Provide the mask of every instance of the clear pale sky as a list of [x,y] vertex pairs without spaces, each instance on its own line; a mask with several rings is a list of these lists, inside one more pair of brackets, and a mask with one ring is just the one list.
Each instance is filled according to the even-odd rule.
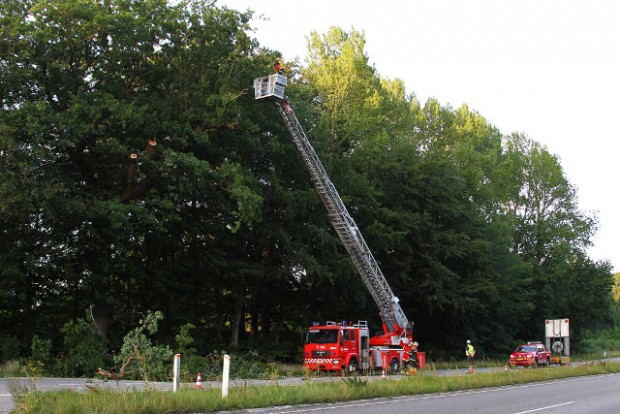
[[285,61],[299,60],[305,64],[307,37],[314,31],[324,35],[331,26],[363,32],[366,40],[366,53],[381,77],[404,80],[408,92],[414,92],[422,104],[431,96],[443,104],[458,108],[465,102],[470,109],[478,112],[503,133],[520,132],[546,146],[549,152],[558,156],[569,181],[576,187],[580,210],[598,216],[599,228],[589,255],[594,260],[609,260],[616,271],[620,271],[620,218],[617,210],[619,203],[620,126],[620,1],[612,0],[295,0],[288,1],[248,0],[218,0],[216,4],[242,11],[255,10],[254,35],[262,46],[282,52]]

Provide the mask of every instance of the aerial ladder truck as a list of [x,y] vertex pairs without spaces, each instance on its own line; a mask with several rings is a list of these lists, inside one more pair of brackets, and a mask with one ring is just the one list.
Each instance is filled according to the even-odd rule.
[[282,74],[277,72],[254,80],[255,100],[273,102],[289,131],[296,149],[304,163],[312,182],[327,210],[330,221],[355,265],[367,288],[379,309],[383,325],[383,333],[370,337],[367,321],[360,321],[353,323],[328,321],[324,325],[314,324],[309,328],[304,347],[304,366],[312,370],[353,372],[359,370],[382,369],[384,373],[388,370],[397,371],[408,362],[412,367],[417,365],[416,352],[409,353],[411,346],[417,351],[417,343],[413,342],[412,324],[408,320],[366,243],[356,223],[349,213],[305,133],[293,110],[285,98],[284,92],[287,85],[287,78]]

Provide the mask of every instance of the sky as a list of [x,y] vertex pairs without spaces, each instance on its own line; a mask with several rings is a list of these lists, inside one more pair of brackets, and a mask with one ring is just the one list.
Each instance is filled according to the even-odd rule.
[[216,5],[242,11],[254,10],[253,35],[263,47],[280,51],[285,61],[306,62],[307,40],[312,32],[326,34],[331,26],[337,26],[346,31],[355,30],[364,34],[367,55],[381,77],[403,80],[408,93],[414,93],[423,105],[429,98],[436,98],[441,105],[457,108],[464,104],[481,115],[504,134],[519,132],[545,146],[549,152],[557,156],[568,180],[576,188],[580,211],[598,218],[598,229],[588,253],[592,260],[609,260],[614,271],[620,271],[620,216],[615,209],[620,203],[618,188],[620,155],[620,106],[620,0],[408,0],[217,0]]

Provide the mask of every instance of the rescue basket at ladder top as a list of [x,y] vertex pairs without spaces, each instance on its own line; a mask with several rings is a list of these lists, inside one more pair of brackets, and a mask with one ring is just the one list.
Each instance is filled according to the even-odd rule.
[[275,73],[270,75],[255,79],[254,81],[255,99],[258,100],[280,100],[284,99],[284,91],[287,84],[287,78],[281,74]]

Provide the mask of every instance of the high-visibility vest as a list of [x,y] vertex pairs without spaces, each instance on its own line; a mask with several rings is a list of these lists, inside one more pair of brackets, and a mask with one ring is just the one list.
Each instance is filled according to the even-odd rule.
[[475,350],[473,346],[474,345],[468,344],[466,350],[466,356],[470,357],[474,357],[475,355]]

